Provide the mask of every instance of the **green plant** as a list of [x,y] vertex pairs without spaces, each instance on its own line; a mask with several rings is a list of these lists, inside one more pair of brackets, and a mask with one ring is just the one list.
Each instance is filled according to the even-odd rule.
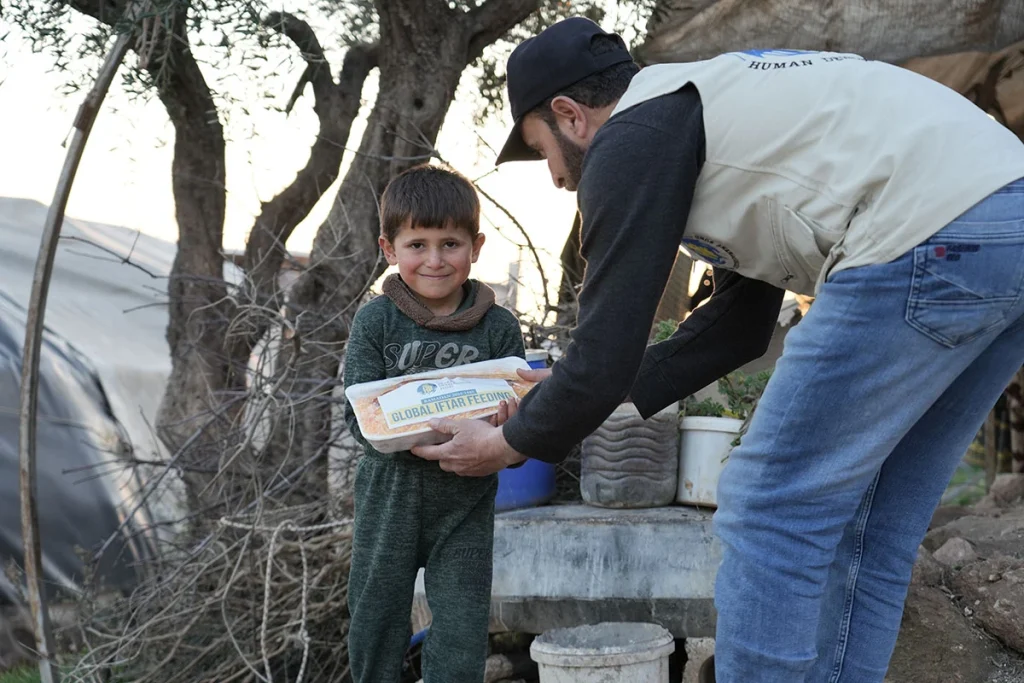
[[718,385],[719,391],[725,396],[728,407],[724,416],[746,420],[751,416],[771,376],[771,371],[767,370],[751,375],[738,371],[729,374],[719,380]]
[[726,398],[727,407],[709,397],[698,402],[692,395],[684,400],[681,415],[695,417],[725,417],[744,420],[738,435],[732,443],[733,447],[738,446],[742,437],[746,432],[761,396],[771,376],[771,371],[767,370],[752,375],[738,371],[729,374],[718,381],[718,390]]
[[700,417],[723,417],[725,414],[725,407],[720,403],[708,397],[698,402],[692,395],[684,400],[682,414],[683,416]]
[[668,319],[657,322],[653,329],[650,343],[657,343],[669,338],[674,334],[679,324],[677,320]]
[[0,683],[38,683],[41,679],[37,668],[31,667],[26,667],[10,671],[0,675]]

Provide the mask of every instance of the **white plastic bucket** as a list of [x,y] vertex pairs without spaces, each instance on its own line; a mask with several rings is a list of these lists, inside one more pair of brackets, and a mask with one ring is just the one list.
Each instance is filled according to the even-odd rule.
[[531,657],[538,665],[540,683],[669,683],[668,657],[675,649],[673,637],[667,630],[655,624],[618,622],[607,622],[598,624],[551,630],[536,638],[531,646]]
[[717,489],[719,477],[725,465],[725,461],[743,424],[739,419],[716,417],[685,417],[681,420],[680,465],[676,502],[686,504],[717,507]]

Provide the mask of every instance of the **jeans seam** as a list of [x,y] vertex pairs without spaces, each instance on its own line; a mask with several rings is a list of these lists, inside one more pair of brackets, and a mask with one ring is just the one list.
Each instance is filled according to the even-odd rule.
[[864,537],[873,502],[873,497],[880,476],[880,472],[875,477],[865,493],[865,500],[864,511],[856,519],[855,541],[854,550],[847,579],[843,613],[835,654],[835,661],[829,683],[837,683],[842,671],[852,618],[852,612],[860,566],[863,557]]

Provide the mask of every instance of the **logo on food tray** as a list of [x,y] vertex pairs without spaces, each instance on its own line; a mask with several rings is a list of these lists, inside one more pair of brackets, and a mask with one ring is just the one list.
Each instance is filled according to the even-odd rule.
[[437,385],[433,383],[421,383],[417,388],[417,392],[422,395],[429,395],[435,393],[437,390]]
[[729,270],[737,269],[739,264],[734,254],[729,248],[717,241],[701,236],[689,236],[683,238],[682,245],[693,257],[708,263],[713,266]]

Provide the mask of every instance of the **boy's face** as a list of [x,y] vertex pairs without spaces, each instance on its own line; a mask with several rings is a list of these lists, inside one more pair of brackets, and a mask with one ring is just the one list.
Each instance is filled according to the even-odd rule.
[[469,277],[472,264],[476,262],[485,239],[483,234],[478,234],[474,240],[467,230],[448,225],[443,228],[414,228],[408,221],[399,231],[392,243],[381,235],[379,242],[389,264],[398,267],[402,279],[409,287],[429,308],[445,308],[452,305],[456,308],[461,300],[461,287]]

